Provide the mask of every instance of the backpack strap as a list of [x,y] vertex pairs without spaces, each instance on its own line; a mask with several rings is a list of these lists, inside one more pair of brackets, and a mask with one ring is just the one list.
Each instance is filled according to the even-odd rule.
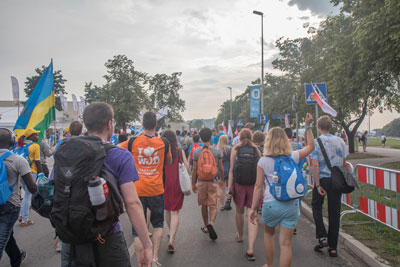
[[132,152],[132,147],[133,143],[136,139],[138,137],[133,137],[129,139],[128,146],[128,151],[131,152]]
[[183,163],[183,160],[182,155],[183,151],[180,147],[178,150],[178,161],[179,163]]
[[11,151],[9,151],[5,153],[0,157],[1,162],[2,161],[3,161],[9,156],[13,154]]
[[324,146],[320,138],[318,136],[317,140],[319,145],[325,161],[329,170],[332,171],[332,168],[331,163],[329,159]]
[[[165,157],[164,157],[166,160],[166,157],[169,151],[169,145],[170,145],[168,140],[164,137],[161,137],[162,141],[163,140],[165,148]],[[165,159],[164,162],[165,164]]]

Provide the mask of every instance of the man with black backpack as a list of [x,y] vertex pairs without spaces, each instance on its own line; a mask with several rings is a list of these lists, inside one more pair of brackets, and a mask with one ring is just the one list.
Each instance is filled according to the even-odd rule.
[[[348,153],[344,141],[339,137],[329,134],[332,124],[331,119],[327,116],[321,116],[317,122],[317,128],[321,135],[315,142],[315,149],[311,155],[313,172],[315,184],[312,195],[312,207],[313,215],[316,227],[316,237],[319,243],[313,248],[318,251],[327,246],[330,257],[337,257],[337,247],[340,223],[341,193],[332,188],[332,180],[330,166],[345,166]],[[325,195],[327,195],[328,201],[328,211],[329,227],[328,234],[324,226],[322,209]],[[326,162],[329,160],[330,164]]]
[[14,144],[13,135],[11,131],[5,128],[0,128],[0,189],[0,260],[1,260],[4,249],[9,257],[11,266],[19,266],[26,256],[26,252],[19,249],[14,238],[13,233],[14,224],[17,221],[21,205],[19,181],[19,177],[21,176],[25,183],[30,193],[34,194],[36,191],[36,185],[31,175],[31,170],[29,164],[23,157],[14,154],[9,150]]
[[51,212],[51,220],[56,229],[57,234],[63,242],[63,252],[65,244],[70,248],[67,266],[131,266],[129,253],[118,217],[125,209],[131,222],[135,227],[144,247],[142,252],[137,252],[140,266],[151,266],[152,252],[152,244],[149,238],[142,206],[135,189],[135,182],[139,179],[135,165],[130,153],[123,149],[109,144],[114,128],[114,115],[112,107],[105,103],[92,103],[84,109],[83,120],[90,136],[72,137],[61,144],[55,155],[54,174],[54,193],[53,206]]

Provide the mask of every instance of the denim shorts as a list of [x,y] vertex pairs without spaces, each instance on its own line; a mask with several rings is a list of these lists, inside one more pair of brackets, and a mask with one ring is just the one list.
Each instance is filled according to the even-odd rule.
[[262,217],[264,224],[270,227],[274,227],[279,224],[286,228],[291,229],[296,228],[299,216],[299,200],[295,199],[290,201],[285,202],[281,201],[276,201],[267,202],[263,203],[262,212]]
[[[158,196],[146,197],[139,197],[140,200],[142,204],[145,217],[147,220],[147,210],[148,208],[151,212],[150,221],[152,225],[153,228],[163,228],[164,218],[164,194],[162,194]],[[138,236],[133,226],[132,227],[132,233],[134,237]]]

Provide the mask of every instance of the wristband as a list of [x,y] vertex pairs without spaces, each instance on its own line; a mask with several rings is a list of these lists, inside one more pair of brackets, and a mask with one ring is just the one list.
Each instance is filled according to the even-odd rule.
[[312,129],[311,125],[305,125],[305,130],[307,130]]

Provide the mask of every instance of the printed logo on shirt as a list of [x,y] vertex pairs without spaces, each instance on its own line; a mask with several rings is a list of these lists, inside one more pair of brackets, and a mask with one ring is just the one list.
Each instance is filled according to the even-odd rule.
[[156,165],[160,163],[160,158],[158,155],[158,151],[157,151],[154,153],[155,150],[154,147],[147,147],[145,148],[138,148],[138,155],[137,160],[140,166],[141,165]]

